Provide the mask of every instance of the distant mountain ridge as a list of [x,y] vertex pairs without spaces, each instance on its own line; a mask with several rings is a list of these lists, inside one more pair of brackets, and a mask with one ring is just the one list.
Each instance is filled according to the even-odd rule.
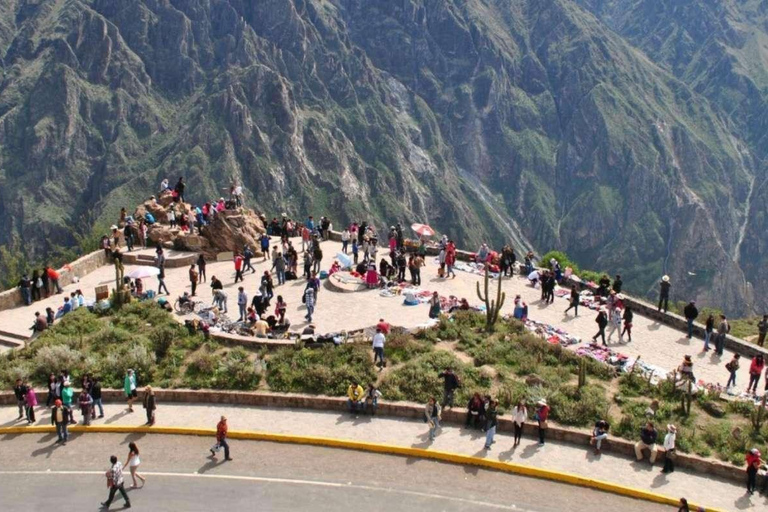
[[714,1],[530,0],[409,0],[366,2],[347,0],[12,0],[0,6],[0,214],[10,220],[0,228],[0,242],[38,258],[54,246],[76,244],[78,237],[113,220],[121,206],[131,207],[156,190],[161,178],[186,177],[192,202],[220,196],[233,179],[245,185],[248,202],[268,213],[331,215],[337,225],[364,218],[383,226],[399,220],[428,222],[469,248],[487,239],[497,245],[511,241],[520,248],[563,249],[584,267],[621,272],[631,290],[651,292],[663,272],[672,275],[676,299],[694,297],[736,314],[764,307],[765,212],[763,155],[764,65],[748,72],[739,67],[752,53],[733,56],[730,79],[718,85],[713,76],[724,64],[693,51],[702,47],[731,56],[744,30],[741,17],[763,12],[765,2],[728,0],[720,11]]

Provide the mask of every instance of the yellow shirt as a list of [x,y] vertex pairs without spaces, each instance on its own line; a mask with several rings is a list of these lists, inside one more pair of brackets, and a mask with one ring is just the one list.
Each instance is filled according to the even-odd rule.
[[359,401],[363,399],[364,395],[364,390],[359,384],[356,388],[351,384],[348,388],[348,396],[350,400],[355,401]]

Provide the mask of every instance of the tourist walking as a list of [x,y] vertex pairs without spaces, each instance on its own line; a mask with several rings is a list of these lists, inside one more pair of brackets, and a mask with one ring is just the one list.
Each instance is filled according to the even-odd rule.
[[385,336],[380,328],[376,328],[376,333],[373,337],[372,342],[372,346],[374,353],[374,357],[373,362],[375,366],[378,360],[380,372],[386,365],[384,356]]
[[142,483],[142,488],[146,480],[147,479],[138,473],[138,468],[141,463],[139,450],[135,442],[129,442],[129,453],[125,464],[129,469],[132,478],[132,482],[131,488],[137,488],[137,477]]
[[727,390],[732,386],[736,386],[736,374],[740,366],[740,354],[735,353],[731,361],[724,366],[729,372],[729,378],[727,382],[726,389]]
[[564,313],[567,314],[569,310],[574,309],[574,316],[578,316],[578,308],[580,300],[580,293],[576,285],[573,285],[571,289],[569,306]]
[[643,461],[643,450],[647,448],[650,452],[649,461],[652,466],[654,464],[657,456],[657,449],[656,442],[658,434],[652,422],[648,422],[640,431],[640,440],[636,443],[634,448],[637,461]]
[[667,312],[671,286],[670,279],[668,275],[664,275],[659,285],[660,289],[659,301],[658,306],[658,311],[662,311],[662,304],[665,313]]
[[520,443],[525,423],[528,418],[528,412],[524,403],[521,399],[513,409],[512,414],[513,418],[514,436],[514,442],[513,447],[519,445]]
[[594,452],[595,455],[601,455],[601,450],[602,442],[608,437],[608,433],[610,426],[606,420],[601,419],[596,422],[590,442],[590,444],[595,445]]
[[450,367],[445,369],[445,370],[437,376],[443,380],[444,394],[443,396],[442,407],[449,407],[453,408],[455,391],[460,387],[460,381],[457,375],[453,371]]
[[237,251],[234,256],[235,279],[234,282],[242,281],[244,280],[243,276],[243,272],[242,268],[244,259]]
[[302,300],[306,307],[307,311],[305,318],[308,322],[312,323],[312,316],[314,312],[315,306],[315,300],[316,300],[314,288],[308,285],[304,292]]
[[534,418],[538,423],[539,446],[544,446],[545,442],[546,432],[548,428],[548,417],[550,412],[550,408],[545,400],[542,399],[537,402],[537,409]]
[[765,365],[763,354],[759,354],[753,358],[749,370],[749,374],[750,380],[747,389],[747,393],[751,393],[756,394],[758,384]]
[[106,473],[107,479],[107,483],[109,490],[109,495],[107,500],[101,503],[103,508],[109,508],[118,490],[125,502],[124,508],[131,508],[130,499],[124,488],[123,465],[118,460],[116,456],[113,454],[110,458],[111,467]]
[[674,472],[674,459],[676,456],[675,448],[676,450],[676,434],[677,430],[675,426],[670,423],[667,427],[667,432],[663,444],[665,451],[665,455],[664,466],[661,473],[670,473]]
[[601,337],[603,346],[607,346],[605,335],[605,329],[608,323],[608,318],[606,312],[605,307],[601,307],[595,321],[598,325],[599,331],[592,338],[593,341],[596,341],[598,337]]
[[155,424],[156,398],[155,393],[151,386],[146,386],[142,405],[145,410],[147,419],[146,425],[151,426]]
[[71,413],[71,409],[63,404],[62,399],[56,399],[51,412],[51,424],[55,426],[58,438],[57,443],[61,443],[65,446],[68,439],[68,429]]
[[425,415],[429,428],[429,440],[435,440],[437,428],[440,428],[441,408],[434,397],[430,397],[425,407]]
[[211,457],[215,457],[217,452],[222,448],[224,448],[225,461],[229,461],[233,460],[230,456],[230,449],[227,440],[228,426],[226,417],[222,415],[217,425],[216,438],[216,444],[210,449]]
[[128,369],[124,378],[124,393],[126,397],[128,408],[128,412],[131,413],[133,412],[133,402],[137,395],[137,381],[135,373],[132,369]]
[[486,431],[485,450],[490,450],[493,443],[498,423],[498,412],[497,407],[499,402],[495,400],[491,400],[485,413],[486,423],[485,427]]
[[237,301],[239,312],[239,321],[245,321],[246,317],[246,310],[248,302],[248,297],[244,290],[244,287],[240,286],[238,289]]
[[156,251],[155,262],[154,260],[155,266],[159,269],[158,280],[158,290],[157,294],[160,295],[164,289],[166,294],[169,294],[169,291],[164,281],[165,277],[165,256],[162,248],[158,247]]
[[619,341],[623,343],[623,338],[621,334],[622,330],[621,328],[622,320],[622,313],[619,307],[613,307],[611,311],[610,324],[610,330],[608,334],[608,339],[610,340],[614,332],[619,331]]
[[286,262],[283,253],[278,253],[278,257],[275,261],[274,266],[277,278],[278,286],[285,284],[286,278]]
[[189,274],[189,278],[191,289],[191,295],[192,297],[196,296],[196,291],[199,278],[198,272],[195,269],[195,265],[191,264],[188,274]]

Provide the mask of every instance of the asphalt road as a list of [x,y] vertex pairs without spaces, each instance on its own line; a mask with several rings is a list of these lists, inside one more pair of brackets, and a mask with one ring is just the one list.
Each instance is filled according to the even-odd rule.
[[[125,463],[128,442],[135,441],[141,450],[142,464],[139,471],[148,478],[145,487],[129,491],[134,510],[171,511],[312,510],[318,511],[347,509],[373,511],[407,511],[512,510],[522,512],[631,510],[640,512],[672,509],[654,504],[572,486],[485,470],[423,460],[326,448],[243,441],[231,441],[233,462],[210,459],[208,450],[214,439],[184,436],[93,434],[73,436],[66,447],[54,445],[55,435],[5,435],[0,440],[0,512],[96,510],[107,495],[104,471],[109,467],[108,458],[114,453]],[[119,496],[111,509],[123,508]],[[126,470],[126,488],[132,483]]]

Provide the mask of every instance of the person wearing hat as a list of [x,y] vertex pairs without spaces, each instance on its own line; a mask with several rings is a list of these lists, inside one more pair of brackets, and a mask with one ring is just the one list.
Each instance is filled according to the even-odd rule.
[[660,291],[658,307],[658,311],[660,312],[663,304],[664,312],[667,314],[670,291],[671,287],[669,275],[664,275],[660,283]]
[[695,377],[693,373],[693,364],[691,355],[685,355],[683,361],[679,367],[678,366],[678,371],[682,378],[690,380],[691,382],[695,382]]
[[595,321],[598,325],[599,330],[592,338],[593,341],[596,341],[599,335],[601,337],[603,346],[607,346],[605,334],[605,329],[608,324],[608,318],[605,307],[601,307]]
[[542,399],[537,402],[537,409],[534,415],[534,418],[538,423],[539,446],[544,446],[546,432],[548,428],[548,416],[550,412],[550,408],[545,400]]
[[667,427],[667,433],[664,440],[663,446],[665,450],[665,455],[664,466],[661,473],[669,473],[674,472],[675,445],[677,428],[670,423]]
[[753,448],[746,454],[747,474],[747,492],[753,495],[756,488],[756,479],[758,470],[762,463],[761,458],[761,453],[757,448]]
[[71,409],[63,404],[62,399],[55,399],[54,406],[51,410],[51,424],[55,426],[58,438],[57,443],[61,443],[65,445],[68,439],[68,426],[71,415]]
[[699,313],[698,309],[696,308],[695,301],[691,300],[685,307],[683,312],[687,322],[687,338],[691,339],[693,335],[693,324]]
[[137,396],[137,383],[135,374],[133,369],[128,369],[125,376],[124,381],[124,391],[126,398],[128,406],[128,413],[133,412],[133,401]]
[[215,457],[217,451],[223,447],[225,451],[225,460],[228,461],[234,460],[230,456],[230,449],[226,439],[228,432],[227,418],[222,415],[217,425],[216,438],[216,444],[210,449],[211,457]]

